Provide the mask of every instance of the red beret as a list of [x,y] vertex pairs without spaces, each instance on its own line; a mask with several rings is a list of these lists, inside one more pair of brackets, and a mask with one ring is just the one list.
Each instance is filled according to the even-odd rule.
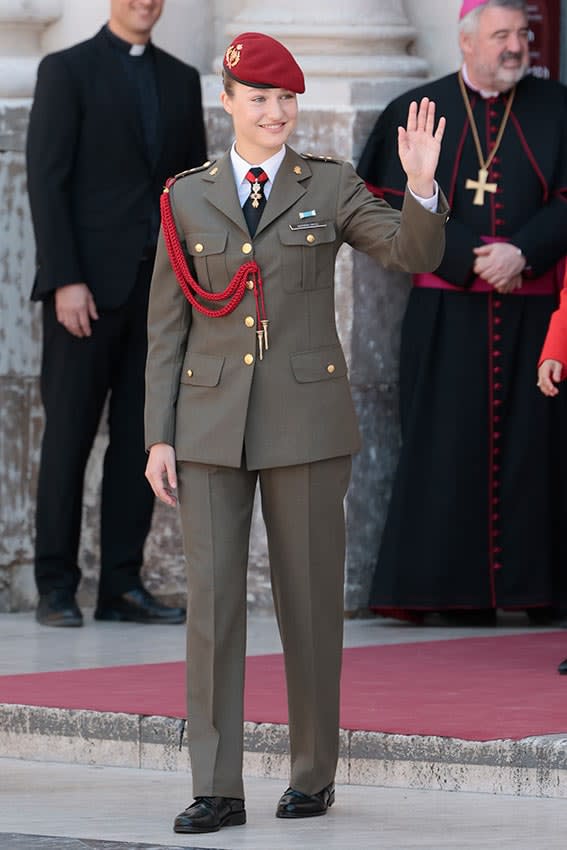
[[261,33],[247,32],[239,35],[233,40],[226,50],[223,61],[223,67],[226,73],[235,80],[245,85],[257,88],[282,88],[297,93],[302,93],[306,90],[303,72],[288,49],[276,39]]

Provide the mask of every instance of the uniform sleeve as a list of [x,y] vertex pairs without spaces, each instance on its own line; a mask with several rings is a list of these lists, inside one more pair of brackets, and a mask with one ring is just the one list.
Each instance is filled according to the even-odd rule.
[[41,286],[35,293],[42,297],[60,286],[84,281],[71,214],[71,182],[73,178],[75,155],[80,130],[81,116],[80,97],[65,61],[58,54],[44,57],[39,67],[36,87],[29,123],[26,152],[28,190],[39,263],[41,267]]
[[345,162],[341,167],[341,178],[338,193],[338,203],[337,220],[343,239],[353,247],[368,254],[387,268],[414,273],[432,271],[437,267],[443,255],[445,244],[445,225],[447,220],[448,206],[445,197],[440,193],[438,211],[434,213],[428,211],[406,190],[404,194],[401,212],[370,192],[349,163]]
[[[148,351],[146,367],[145,424],[145,442],[148,450],[155,443],[175,444],[175,430],[176,408],[182,366],[191,324],[191,307],[184,295],[171,266],[162,231],[160,232],[150,291],[148,318]],[[170,199],[173,205],[173,193],[170,189]]]

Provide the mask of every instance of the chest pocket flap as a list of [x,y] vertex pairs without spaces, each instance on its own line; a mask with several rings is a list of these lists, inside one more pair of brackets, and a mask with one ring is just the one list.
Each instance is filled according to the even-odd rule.
[[185,237],[188,253],[194,257],[204,257],[224,253],[227,241],[227,233],[196,233],[192,231],[191,233],[185,233]]
[[205,387],[213,387],[218,386],[225,360],[224,356],[207,355],[194,352],[187,352],[181,377],[181,383],[185,385],[189,385]]

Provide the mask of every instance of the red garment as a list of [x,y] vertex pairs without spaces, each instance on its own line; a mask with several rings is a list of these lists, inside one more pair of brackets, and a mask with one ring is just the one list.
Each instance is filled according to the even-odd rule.
[[561,362],[563,365],[562,380],[567,376],[567,267],[566,267],[562,290],[560,296],[560,304],[557,310],[552,313],[546,337],[540,357],[538,366],[545,360],[552,359]]

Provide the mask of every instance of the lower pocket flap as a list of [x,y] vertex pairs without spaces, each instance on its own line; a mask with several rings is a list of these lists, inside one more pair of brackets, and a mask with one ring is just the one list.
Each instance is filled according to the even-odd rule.
[[181,377],[181,383],[196,386],[213,387],[218,385],[225,360],[225,358],[221,356],[200,354],[195,352],[187,352]]
[[338,346],[326,348],[292,354],[290,358],[292,370],[297,381],[301,383],[328,380],[345,377],[347,373],[346,363],[342,349]]

